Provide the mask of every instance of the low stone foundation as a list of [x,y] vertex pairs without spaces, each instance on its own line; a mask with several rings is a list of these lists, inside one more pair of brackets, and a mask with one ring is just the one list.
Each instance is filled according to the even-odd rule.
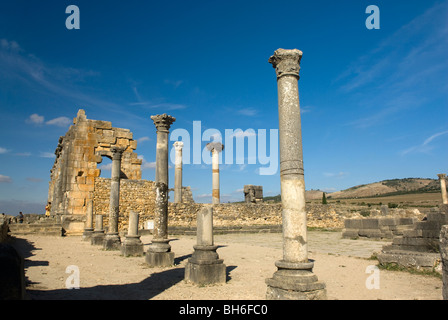
[[345,228],[343,229],[342,236],[344,238],[357,238],[362,237],[378,239],[391,239],[395,236],[402,235],[405,230],[412,229],[415,222],[417,222],[417,218],[411,217],[379,217],[375,218],[365,218],[345,219],[344,224]]
[[423,221],[418,221],[414,223],[411,229],[404,230],[402,235],[394,237],[391,245],[387,245],[383,247],[381,252],[377,257],[381,265],[393,263],[403,267],[421,269],[427,269],[441,272],[441,260],[439,242],[440,233],[443,225],[447,224],[447,213],[448,206],[443,204],[439,212],[430,212]]

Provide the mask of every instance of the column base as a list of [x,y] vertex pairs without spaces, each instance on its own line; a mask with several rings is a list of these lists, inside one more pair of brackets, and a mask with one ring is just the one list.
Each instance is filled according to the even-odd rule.
[[90,241],[91,238],[93,234],[94,230],[93,228],[85,228],[82,236],[82,240],[85,241]]
[[169,240],[164,239],[160,240],[156,239],[153,239],[151,244],[148,249],[145,255],[145,259],[147,264],[152,267],[169,267],[174,265],[174,252],[171,252],[171,247],[169,244]]
[[148,265],[152,267],[169,267],[174,265],[174,252],[155,252],[148,251],[145,255],[145,260]]
[[129,256],[143,256],[144,254],[143,244],[141,240],[140,241],[140,236],[126,236],[126,238],[123,243],[121,247],[121,255],[128,257]]
[[105,236],[103,244],[103,249],[106,250],[120,250],[121,246],[121,241],[119,236],[118,233],[107,233]]
[[223,262],[223,260],[219,258],[216,252],[218,246],[194,246],[195,251],[192,256],[188,261],[185,268],[185,280],[198,285],[204,285],[224,283],[226,282],[226,266]]
[[305,263],[294,263],[281,260],[276,262],[278,269],[274,274],[272,278],[266,279],[267,288],[266,299],[269,300],[326,300],[326,287],[323,282],[319,282],[316,275],[312,271],[313,265],[312,261]]
[[91,240],[91,245],[103,245],[104,239],[105,239],[105,235],[103,230],[99,231],[94,231],[91,237],[90,242]]

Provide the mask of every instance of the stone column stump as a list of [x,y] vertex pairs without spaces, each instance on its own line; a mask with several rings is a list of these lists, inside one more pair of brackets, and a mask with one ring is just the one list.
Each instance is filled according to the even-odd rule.
[[105,234],[103,227],[103,216],[99,214],[98,214],[96,215],[95,216],[95,228],[93,233],[91,237],[91,245],[103,245]]
[[131,210],[129,217],[129,226],[128,233],[126,236],[121,248],[121,255],[126,256],[143,256],[144,253],[143,244],[138,234],[139,214]]
[[185,280],[198,285],[206,285],[226,282],[226,266],[219,257],[216,251],[218,247],[214,245],[213,236],[213,206],[207,206],[200,210],[197,217],[197,245],[194,246],[194,251],[185,268]]

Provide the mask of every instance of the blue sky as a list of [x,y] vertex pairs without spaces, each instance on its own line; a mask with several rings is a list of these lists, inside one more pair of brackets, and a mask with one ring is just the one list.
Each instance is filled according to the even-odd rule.
[[[447,1],[211,1],[55,1],[1,0],[0,5],[0,211],[16,215],[18,211],[44,213],[54,152],[59,136],[64,135],[79,109],[84,109],[89,119],[111,121],[114,127],[129,128],[139,142],[136,152],[144,159],[143,179],[154,180],[154,170],[156,133],[150,115],[167,113],[177,118],[171,129],[185,129],[192,135],[194,121],[201,121],[202,131],[213,128],[224,134],[225,129],[278,129],[277,91],[275,72],[267,60],[277,48],[302,49],[301,77],[299,81],[306,188],[334,191],[386,179],[413,177],[437,178],[436,173],[447,172],[448,114],[448,42]],[[242,188],[246,184],[263,185],[265,195],[280,194],[279,174],[259,175],[260,163],[250,164],[246,155],[244,164],[221,164],[221,196],[223,202],[243,200]],[[205,163],[184,165],[184,185],[191,186],[196,202],[211,202],[211,167]],[[380,10],[380,29],[368,30],[365,25],[367,5],[376,4]],[[78,5],[80,12],[80,30],[68,30],[64,24],[68,16],[65,12],[68,5]],[[170,172],[170,185],[175,181],[173,167]],[[103,169],[102,176],[109,177],[111,172]]]

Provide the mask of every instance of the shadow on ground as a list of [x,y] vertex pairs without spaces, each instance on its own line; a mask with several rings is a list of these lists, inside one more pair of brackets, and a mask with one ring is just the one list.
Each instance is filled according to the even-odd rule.
[[[45,290],[39,289],[38,283],[26,278],[26,285],[37,285],[31,290],[27,290],[27,295],[29,299],[36,300],[149,300],[163,292],[171,287],[184,280],[185,272],[185,268],[172,268],[151,275],[139,283],[112,285],[100,285],[92,287],[82,287],[78,289],[67,289]],[[15,238],[10,242],[24,259],[25,275],[27,269],[36,266],[49,266],[49,261],[38,261],[26,259],[34,255],[33,251],[42,250],[26,239],[20,238]],[[179,265],[183,261],[191,257],[191,254],[180,256],[175,258],[175,265]],[[235,266],[227,266],[226,271],[226,278],[228,282],[231,278],[229,273],[237,267]]]

